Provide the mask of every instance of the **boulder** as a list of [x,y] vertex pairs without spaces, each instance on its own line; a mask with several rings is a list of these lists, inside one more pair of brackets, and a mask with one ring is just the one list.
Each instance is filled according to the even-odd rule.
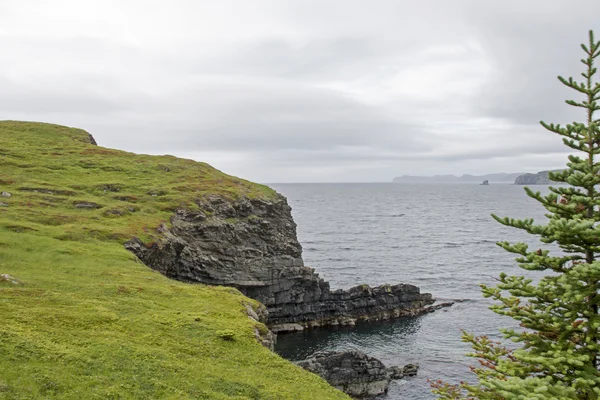
[[400,379],[406,376],[415,376],[418,366],[411,364],[404,367],[394,367],[386,368],[381,361],[358,350],[349,350],[341,352],[330,351],[317,353],[308,359],[295,363],[303,368],[320,376],[333,386],[355,398],[368,398],[387,393],[390,382],[394,379]]

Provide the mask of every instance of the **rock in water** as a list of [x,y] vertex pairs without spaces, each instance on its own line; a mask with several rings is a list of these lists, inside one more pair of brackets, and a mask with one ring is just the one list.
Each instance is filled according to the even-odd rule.
[[317,353],[310,358],[296,363],[303,368],[320,376],[333,386],[356,398],[367,398],[376,396],[386,393],[392,379],[400,379],[406,376],[415,376],[417,366],[410,364],[405,367],[394,367],[388,368],[379,360],[357,350],[350,350],[342,352],[323,352]]
[[431,294],[421,294],[418,287],[406,284],[386,285],[373,288],[363,285],[347,290],[330,290],[329,283],[320,278],[314,269],[304,266],[301,246],[296,237],[296,226],[291,215],[291,209],[282,195],[270,201],[244,199],[233,201],[216,196],[208,196],[198,203],[200,211],[179,210],[171,217],[171,227],[161,226],[162,239],[148,246],[136,238],[126,243],[126,248],[136,254],[145,264],[169,277],[182,281],[235,287],[249,297],[258,300],[267,307],[269,325],[274,332],[295,331],[318,326],[353,325],[360,320],[385,320],[402,316],[415,315],[432,311],[431,305],[434,301]]

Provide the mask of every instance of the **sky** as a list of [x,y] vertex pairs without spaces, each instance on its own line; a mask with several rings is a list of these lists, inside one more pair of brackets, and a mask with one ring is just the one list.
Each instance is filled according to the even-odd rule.
[[585,118],[584,113],[565,104],[564,100],[578,96],[558,82],[557,75],[580,77],[583,53],[578,44],[586,41],[589,29],[596,29],[600,39],[600,0],[513,0],[493,1],[471,0],[368,0],[216,0],[124,0],[1,0],[0,9],[0,119],[42,121],[83,128],[93,135],[99,145],[138,153],[167,154],[204,161],[229,174],[260,182],[385,182],[403,174],[418,175],[508,172],[532,172],[564,166],[568,153],[560,138],[539,126],[539,120],[564,124]]

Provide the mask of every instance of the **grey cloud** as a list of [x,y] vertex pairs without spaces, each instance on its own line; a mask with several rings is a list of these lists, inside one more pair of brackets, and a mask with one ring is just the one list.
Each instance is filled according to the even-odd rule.
[[303,43],[296,43],[278,38],[269,38],[237,46],[228,53],[222,55],[219,59],[197,60],[195,67],[197,72],[205,72],[224,71],[233,74],[273,77],[291,77],[323,79],[328,78],[339,78],[343,76],[351,76],[372,67],[372,60],[386,56],[378,42],[363,37],[336,37],[317,40],[313,39]]
[[[480,2],[474,7],[477,14],[475,27],[483,41],[485,50],[491,55],[496,67],[496,77],[485,86],[485,101],[479,102],[478,110],[487,115],[510,119],[519,123],[529,123],[541,120],[564,123],[583,118],[581,113],[565,105],[564,100],[577,97],[578,93],[564,87],[557,79],[558,75],[579,78],[584,66],[578,61],[585,56],[578,44],[587,42],[588,30],[597,27],[597,16],[600,12],[600,2],[583,0],[576,3],[534,1],[525,3],[511,1],[500,7],[497,2],[493,7],[493,12],[483,12]],[[567,21],[574,11],[574,5],[578,9],[586,11],[577,14],[571,21]]]
[[[563,162],[566,150],[559,139],[536,125],[538,119],[564,123],[580,116],[562,102],[572,94],[556,81],[556,75],[577,75],[580,71],[578,44],[585,40],[588,28],[595,28],[600,2],[582,0],[576,5],[588,7],[586,13],[566,15],[574,5],[559,1],[523,1],[485,2],[470,0],[418,2],[386,1],[371,3],[347,1],[342,8],[337,1],[260,2],[260,12],[249,13],[243,25],[235,26],[235,17],[222,11],[228,7],[205,2],[182,2],[165,12],[156,4],[139,3],[148,15],[142,20],[135,12],[135,3],[121,10],[113,25],[102,23],[117,11],[112,3],[98,2],[90,15],[69,17],[80,27],[87,21],[86,30],[52,23],[52,19],[69,20],[67,2],[64,9],[48,11],[50,15],[29,15],[14,11],[21,2],[2,3],[9,15],[0,28],[0,117],[57,122],[90,130],[102,145],[140,152],[195,155],[223,170],[261,181],[310,180],[384,180],[403,173],[494,172],[485,168],[513,170],[541,164]],[[152,29],[151,19],[161,20],[161,29]]]
[[[168,147],[171,151],[194,148],[203,149],[241,151],[263,151],[268,152],[295,149],[319,151],[334,149],[341,146],[393,146],[409,151],[422,151],[432,147],[420,138],[421,127],[397,120],[376,108],[368,106],[327,89],[297,86],[276,82],[204,84],[178,92],[176,96],[171,96],[160,99],[160,112],[148,116],[144,123],[151,126],[145,130],[153,140],[145,145]],[[133,121],[129,129],[143,129]]]

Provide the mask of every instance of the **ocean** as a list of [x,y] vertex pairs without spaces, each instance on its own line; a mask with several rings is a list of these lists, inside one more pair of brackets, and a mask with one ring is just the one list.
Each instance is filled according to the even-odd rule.
[[[525,194],[523,187],[509,184],[491,184],[487,186],[467,184],[328,183],[324,184],[270,184],[273,188],[288,198],[296,224],[306,266],[314,267],[321,277],[330,282],[332,289],[347,288],[365,283],[371,285],[405,283],[413,284],[440,300],[458,300],[453,306],[427,315],[388,322],[360,324],[353,328],[317,329],[307,332],[279,335],[276,350],[283,357],[293,360],[303,359],[318,351],[356,348],[378,358],[388,366],[415,363],[420,365],[418,376],[392,383],[389,393],[382,399],[433,399],[427,379],[440,379],[455,383],[461,380],[474,380],[468,368],[476,361],[464,355],[470,351],[470,345],[460,342],[461,330],[500,339],[499,328],[516,327],[515,322],[510,318],[497,315],[488,309],[491,302],[481,296],[479,283],[493,284],[500,272],[536,277],[539,272],[524,271],[517,266],[513,255],[496,246],[497,241],[522,241],[541,248],[536,236],[497,223],[489,214],[519,218],[531,218],[545,223],[545,208]],[[545,194],[547,187],[538,187]]]

